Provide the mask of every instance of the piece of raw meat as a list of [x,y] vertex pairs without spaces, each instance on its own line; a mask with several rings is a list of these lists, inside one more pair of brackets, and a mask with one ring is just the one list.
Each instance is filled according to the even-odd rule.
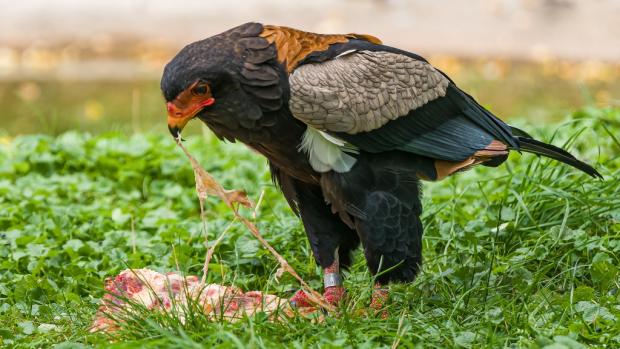
[[297,313],[308,315],[316,312],[316,308],[312,307],[299,308],[295,310],[291,307],[289,300],[257,291],[244,292],[237,287],[214,284],[202,285],[197,276],[184,276],[176,272],[171,272],[164,274],[148,269],[126,269],[116,277],[105,279],[105,294],[90,331],[104,331],[111,332],[119,329],[118,319],[123,317],[117,315],[128,314],[137,303],[151,311],[173,312],[183,321],[185,317],[185,312],[190,305],[196,307],[196,302],[191,305],[191,301],[197,302],[198,306],[210,320],[218,320],[235,321],[244,316],[251,316],[258,312],[265,312],[272,321],[279,321],[293,316]]

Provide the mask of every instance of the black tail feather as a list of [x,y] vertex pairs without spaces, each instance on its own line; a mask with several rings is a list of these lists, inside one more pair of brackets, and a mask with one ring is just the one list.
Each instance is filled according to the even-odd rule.
[[533,139],[533,137],[525,131],[516,127],[509,125],[513,135],[518,137],[522,137],[530,139]]
[[572,166],[582,171],[595,178],[603,178],[601,174],[595,169],[589,165],[577,159],[572,155],[566,151],[558,147],[538,141],[534,139],[521,136],[516,136],[520,144],[520,150],[548,157]]

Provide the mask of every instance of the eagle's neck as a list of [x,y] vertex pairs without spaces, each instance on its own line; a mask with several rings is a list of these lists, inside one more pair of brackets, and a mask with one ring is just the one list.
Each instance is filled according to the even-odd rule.
[[307,126],[290,116],[282,119],[276,125],[265,128],[257,138],[255,134],[247,141],[241,140],[266,157],[272,165],[277,167],[283,172],[303,182],[317,184],[321,175],[314,170],[309,162],[307,154],[300,148],[305,130]]

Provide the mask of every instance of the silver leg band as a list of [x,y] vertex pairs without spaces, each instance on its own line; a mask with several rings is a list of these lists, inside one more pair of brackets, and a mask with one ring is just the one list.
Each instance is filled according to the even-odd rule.
[[325,273],[324,276],[324,287],[327,288],[327,287],[340,286],[342,285],[342,279],[339,273]]

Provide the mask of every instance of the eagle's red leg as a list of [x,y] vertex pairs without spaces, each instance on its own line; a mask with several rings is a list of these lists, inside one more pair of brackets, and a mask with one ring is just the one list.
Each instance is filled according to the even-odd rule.
[[[343,299],[346,291],[342,285],[342,279],[340,274],[340,270],[338,254],[338,250],[336,250],[334,262],[324,269],[324,291],[323,296],[326,302],[333,305],[338,305]],[[297,307],[308,307],[313,306],[306,294],[303,290],[299,290],[290,300],[291,304]]]
[[345,290],[342,285],[342,281],[340,273],[339,263],[338,256],[338,251],[336,250],[335,258],[333,263],[329,266],[324,269],[324,292],[323,294],[325,301],[333,305],[338,305],[343,298],[345,294]]
[[389,316],[388,312],[384,308],[386,305],[389,298],[389,290],[383,286],[379,283],[376,283],[373,292],[370,307],[372,309],[382,318],[385,319]]

